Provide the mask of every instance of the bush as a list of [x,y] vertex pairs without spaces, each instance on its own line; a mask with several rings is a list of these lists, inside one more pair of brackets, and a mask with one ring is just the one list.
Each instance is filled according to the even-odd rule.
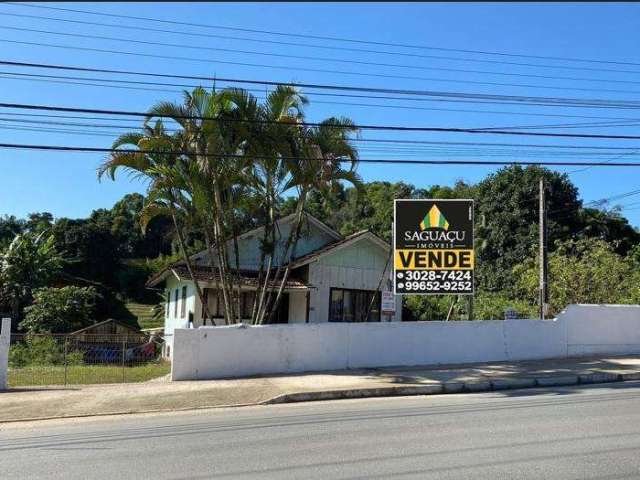
[[34,291],[34,303],[25,309],[25,318],[20,324],[20,328],[32,333],[44,333],[48,332],[63,333],[78,330],[91,324],[94,316],[96,303],[100,297],[94,287],[84,287],[68,286],[60,288],[42,288]]
[[479,293],[474,300],[474,319],[479,320],[499,320],[505,318],[505,312],[508,308],[514,310],[519,318],[537,318],[538,314],[538,307],[525,301],[511,299],[504,295],[497,293]]
[[403,321],[418,321],[445,320],[452,301],[451,296],[428,296],[408,295],[404,297],[403,306]]
[[[633,258],[626,258],[616,254],[611,245],[601,240],[589,239],[567,242],[558,245],[556,251],[549,255],[549,293],[550,315],[555,315],[564,309],[567,305],[579,303],[598,304],[624,304],[637,303],[640,298],[640,289],[638,288],[640,273],[634,263]],[[513,269],[520,298],[527,298],[532,303],[536,303],[538,294],[538,273],[537,260],[534,256]]]
[[[404,298],[403,321],[418,321],[445,320],[451,308],[450,320],[468,319],[468,299],[464,296],[455,297],[451,295],[433,296],[425,296],[409,295]],[[495,293],[477,293],[474,298],[472,320],[500,320],[505,318],[505,310],[511,308],[516,312],[519,318],[537,318],[537,307],[525,301],[511,299],[506,295]]]
[[[9,354],[9,365],[16,368],[37,365],[63,365],[65,361],[64,344],[57,341],[52,335],[27,335],[23,342],[18,343],[10,347]],[[68,365],[78,365],[83,363],[83,353],[80,351],[67,352],[66,361]]]

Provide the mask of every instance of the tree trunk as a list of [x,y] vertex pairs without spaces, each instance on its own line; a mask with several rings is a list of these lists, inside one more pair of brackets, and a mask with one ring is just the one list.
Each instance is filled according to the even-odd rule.
[[[259,313],[262,307],[262,300],[263,282],[265,271],[265,260],[267,255],[265,249],[267,243],[272,235],[274,216],[273,207],[268,207],[267,221],[264,226],[264,231],[262,243],[256,287],[256,291],[252,308],[251,321],[252,325],[257,323]],[[272,253],[269,257],[269,262],[267,271],[270,272]]]
[[272,270],[273,260],[276,248],[275,225],[275,211],[273,207],[275,200],[272,196],[272,206],[269,210],[269,229],[265,231],[265,242],[268,235],[270,238],[271,252],[270,250],[265,276],[258,285],[260,292],[258,306],[255,323],[262,323],[262,320],[267,299],[267,292]]
[[282,263],[286,262],[286,266],[275,298],[268,310],[268,320],[270,320],[277,309],[281,300],[283,291],[287,281],[291,268],[291,261],[297,245],[304,216],[304,208],[306,201],[307,191],[303,189],[300,193],[298,204],[296,210],[295,226],[291,231],[286,244],[283,260],[279,266],[274,279],[277,280],[282,268]]
[[[216,265],[214,261],[214,246],[211,240],[211,236],[209,231],[206,225],[203,229],[205,240],[205,245],[207,249],[208,253],[209,261],[209,265],[214,282],[216,294],[218,296],[220,292],[220,281],[218,280],[219,272],[220,271],[216,272]],[[211,325],[216,325],[212,317]]]
[[220,194],[219,186],[216,181],[213,188],[214,192],[215,211],[214,214],[214,234],[216,242],[218,246],[219,267],[223,294],[223,299],[225,306],[225,324],[232,324],[235,316],[230,293],[228,255],[226,245],[226,240],[224,237],[224,231],[221,220],[224,211],[222,201]]

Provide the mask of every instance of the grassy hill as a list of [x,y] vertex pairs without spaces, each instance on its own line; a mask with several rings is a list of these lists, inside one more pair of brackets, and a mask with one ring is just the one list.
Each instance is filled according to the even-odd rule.
[[154,328],[162,327],[164,325],[164,321],[162,317],[155,319],[153,317],[153,312],[154,304],[147,304],[131,302],[125,305],[127,310],[137,319],[138,324],[141,329]]

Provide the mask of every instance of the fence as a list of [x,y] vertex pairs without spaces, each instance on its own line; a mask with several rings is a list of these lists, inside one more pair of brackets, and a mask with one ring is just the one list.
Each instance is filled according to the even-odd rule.
[[8,387],[44,385],[67,385],[113,383],[140,382],[163,376],[169,373],[170,365],[160,359],[161,347],[158,340],[148,337],[123,335],[87,334],[80,336],[68,334],[12,334],[9,351]]

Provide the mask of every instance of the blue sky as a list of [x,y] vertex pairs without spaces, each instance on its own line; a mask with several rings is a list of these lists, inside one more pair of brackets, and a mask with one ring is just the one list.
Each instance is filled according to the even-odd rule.
[[[225,77],[493,94],[640,100],[640,58],[637,41],[640,4],[404,4],[400,3],[348,4],[281,4],[63,3],[47,5],[223,26],[329,36],[438,47],[519,54],[635,62],[638,66],[627,66],[534,59],[300,39],[234,31],[170,25],[0,4],[0,58],[7,60]],[[19,151],[0,149],[2,180],[0,188],[0,213],[22,216],[35,211],[50,211],[56,216],[85,217],[95,208],[110,206],[126,193],[145,190],[139,182],[122,176],[115,182],[96,180],[96,169],[103,159],[102,154]],[[332,115],[349,116],[357,123],[474,128],[604,121],[552,115],[593,116],[634,119],[634,111],[509,105],[480,105],[437,102],[360,100],[312,96],[307,115],[312,122]],[[144,91],[8,79],[8,73],[56,73],[0,66],[0,102],[26,103],[108,109],[145,110],[157,100],[179,99],[179,92]],[[362,165],[359,171],[366,180],[405,181],[423,187],[435,184],[451,184],[459,179],[475,183],[496,168],[469,166],[414,166]],[[638,141],[533,138],[427,133],[363,132],[364,138],[634,147]],[[589,201],[637,189],[638,171],[632,168],[595,168],[571,174],[584,200]],[[77,134],[15,129],[18,123],[7,122],[5,113],[14,111],[0,108],[0,142],[110,147],[111,136],[89,136],[83,126]],[[145,32],[4,15],[13,14],[101,22],[242,37],[250,41]],[[452,151],[405,151],[362,150],[362,158],[473,158],[473,152]],[[193,49],[127,43],[13,30],[8,27],[193,45]],[[265,39],[458,58],[453,60],[270,44],[260,41]],[[208,50],[204,48],[215,48],[398,64],[405,67],[389,67],[273,57],[254,54]],[[194,57],[200,61],[174,60],[19,44],[10,41],[54,44],[79,47],[120,50],[155,55]],[[472,60],[503,60],[524,63],[617,70],[609,72],[496,64]],[[609,134],[638,134],[637,126],[600,128],[586,127],[566,131]],[[513,150],[509,160],[558,159],[536,153]],[[509,76],[498,73],[589,78],[581,81]],[[624,212],[634,225],[640,225],[640,209],[631,205]],[[490,71],[496,74],[441,71],[427,68],[443,68]],[[470,82],[519,83],[529,86],[495,86]],[[353,74],[306,71],[302,68],[339,70]],[[229,65],[221,62],[257,63],[266,67]],[[371,75],[401,75],[423,79],[387,78]],[[343,103],[376,103],[384,107],[347,105]],[[632,197],[620,202],[626,205],[640,199]],[[573,160],[594,160],[587,155]],[[559,171],[576,171],[572,166]]]

